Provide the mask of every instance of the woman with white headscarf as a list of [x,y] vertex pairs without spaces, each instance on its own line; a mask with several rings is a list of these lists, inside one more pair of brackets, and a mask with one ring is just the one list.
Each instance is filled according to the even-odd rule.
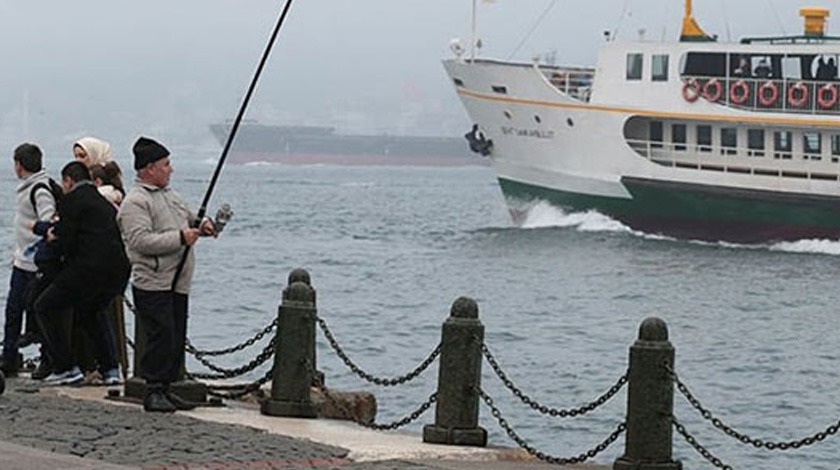
[[99,192],[114,205],[119,206],[125,193],[121,178],[122,171],[112,156],[109,143],[100,139],[88,136],[80,139],[73,144],[73,152],[75,159],[86,165],[98,179],[97,184]]

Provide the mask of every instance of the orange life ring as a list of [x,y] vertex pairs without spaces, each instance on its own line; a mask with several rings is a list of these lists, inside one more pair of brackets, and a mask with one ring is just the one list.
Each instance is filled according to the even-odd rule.
[[[804,106],[808,100],[809,96],[809,92],[807,87],[801,80],[790,87],[788,91],[788,101],[791,106],[796,108]],[[797,92],[799,95],[797,98]]]
[[[775,82],[771,81],[767,81],[760,86],[757,92],[758,98],[759,103],[763,106],[771,106],[775,105],[779,95],[779,91],[778,87]],[[766,93],[769,89],[769,95]]]
[[711,78],[703,87],[703,95],[708,101],[712,102],[716,102],[721,98],[723,91],[723,87],[720,81],[716,78]]
[[819,106],[823,109],[828,109],[833,107],[837,104],[840,97],[837,86],[833,84],[827,83],[818,89],[816,98]]
[[695,78],[690,78],[684,82],[682,93],[684,99],[689,102],[695,102],[699,97],[701,93],[700,86],[698,82]]
[[738,80],[731,85],[730,90],[730,101],[735,104],[740,105],[746,102],[750,97],[750,88],[745,80]]

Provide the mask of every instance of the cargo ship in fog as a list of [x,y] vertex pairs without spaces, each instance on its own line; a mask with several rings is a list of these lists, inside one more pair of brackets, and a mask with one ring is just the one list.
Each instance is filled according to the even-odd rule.
[[[378,165],[445,166],[488,165],[487,159],[470,152],[468,141],[461,137],[375,134],[345,134],[337,132],[334,127],[314,126],[270,125],[249,121],[241,123],[230,152],[231,161],[241,163],[267,162],[290,164]],[[210,130],[223,147],[233,126],[229,123],[210,125]]]

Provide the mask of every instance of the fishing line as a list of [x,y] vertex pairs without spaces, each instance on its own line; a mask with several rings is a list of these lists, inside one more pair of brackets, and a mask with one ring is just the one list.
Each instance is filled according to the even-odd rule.
[[545,18],[549,12],[555,5],[557,2],[557,0],[551,0],[551,1],[538,18],[532,27],[512,52],[508,56],[506,60],[510,60],[514,56],[530,37]]
[[[260,76],[268,59],[291,6],[293,0],[287,0],[264,51],[260,61],[232,126],[219,160],[214,171],[200,207],[197,213],[196,219],[200,222],[206,214],[207,206],[217,182],[235,137],[257,84]],[[172,283],[173,290],[182,271],[189,253],[191,246],[188,244],[177,267]]]

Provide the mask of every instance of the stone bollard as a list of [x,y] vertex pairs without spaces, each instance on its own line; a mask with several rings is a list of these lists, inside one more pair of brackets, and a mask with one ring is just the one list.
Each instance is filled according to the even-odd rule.
[[315,372],[315,323],[316,317],[315,292],[307,282],[310,276],[303,270],[295,270],[289,276],[290,284],[283,292],[282,303],[278,310],[277,340],[275,347],[271,397],[261,403],[261,413],[274,416],[313,418],[317,416],[317,407],[311,400],[310,390]]
[[658,318],[647,318],[641,323],[638,340],[630,347],[627,401],[625,454],[614,462],[613,470],[682,470],[682,463],[672,459],[672,445],[673,429],[671,421],[673,406],[674,384],[664,365],[674,366],[675,351],[668,339],[668,331],[666,323]]
[[487,431],[478,426],[479,406],[479,392],[481,379],[482,347],[484,336],[484,327],[478,318],[478,308],[475,301],[466,297],[460,297],[452,304],[450,316],[445,322],[442,328],[441,353],[440,357],[435,422],[433,425],[426,425],[423,430],[423,441],[427,443],[485,447],[487,442]]

